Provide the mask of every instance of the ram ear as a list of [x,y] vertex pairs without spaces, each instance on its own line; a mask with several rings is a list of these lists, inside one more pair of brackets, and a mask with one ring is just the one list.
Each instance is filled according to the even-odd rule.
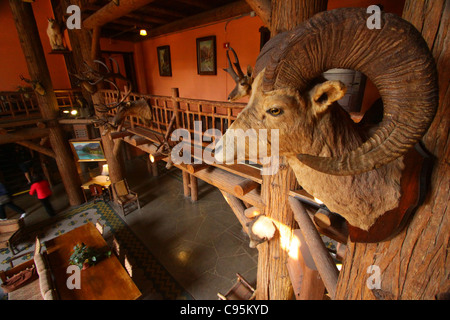
[[331,104],[340,99],[344,96],[346,92],[346,88],[344,84],[340,81],[327,81],[323,83],[316,85],[310,92],[311,104],[316,116],[326,111]]

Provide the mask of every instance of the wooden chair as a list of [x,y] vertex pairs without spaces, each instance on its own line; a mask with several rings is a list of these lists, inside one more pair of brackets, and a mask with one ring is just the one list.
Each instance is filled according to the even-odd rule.
[[94,203],[97,201],[105,201],[105,199],[106,193],[101,185],[97,184],[94,183],[94,184],[89,185],[89,190],[90,188],[91,195],[94,199]]
[[237,280],[234,286],[224,295],[220,293],[218,293],[218,297],[222,300],[254,300],[255,298],[255,289],[238,273],[237,274],[236,272]]
[[97,220],[96,224],[95,225],[96,228],[102,236],[104,236],[105,228],[104,224],[101,223],[100,220]]
[[140,210],[140,206],[137,193],[130,190],[127,183],[125,179],[118,182],[112,184],[112,187],[115,194],[115,202],[119,205],[124,216],[130,213],[135,205],[139,211]]
[[129,256],[125,251],[124,256],[124,267],[131,278],[133,277],[133,266],[130,260]]
[[0,249],[5,248],[9,248],[14,256],[16,253],[14,249],[13,243],[17,241],[24,226],[24,219],[10,219],[5,221],[0,221]]
[[111,243],[112,252],[116,255],[119,260],[120,262],[122,257],[121,254],[122,254],[121,247],[119,242],[115,236],[113,236],[112,239],[112,245]]

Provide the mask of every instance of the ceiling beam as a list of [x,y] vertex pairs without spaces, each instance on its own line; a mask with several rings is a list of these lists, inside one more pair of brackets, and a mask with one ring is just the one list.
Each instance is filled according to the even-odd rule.
[[261,19],[263,21],[264,25],[269,27],[270,26],[272,10],[271,5],[271,1],[269,0],[246,0],[246,1],[249,5],[256,13]]
[[138,9],[154,1],[155,0],[121,0],[119,6],[117,6],[112,2],[110,2],[92,15],[83,21],[83,25],[85,28],[92,29],[96,27],[100,27],[109,22],[113,21]]
[[244,14],[250,13],[253,9],[244,1],[239,1],[205,12],[175,21],[149,31],[148,32],[148,36],[146,38],[159,36],[164,34],[176,32],[182,30],[191,28],[210,23],[218,21],[224,20]]

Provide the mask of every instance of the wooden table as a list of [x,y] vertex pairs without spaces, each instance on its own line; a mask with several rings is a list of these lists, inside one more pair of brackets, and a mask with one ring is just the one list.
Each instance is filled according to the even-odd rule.
[[93,178],[89,181],[81,185],[81,187],[83,190],[83,194],[86,202],[87,202],[86,193],[85,195],[85,190],[89,190],[89,186],[92,184],[97,184],[101,186],[105,189],[107,189],[110,195],[111,196],[112,196],[111,189],[111,182],[109,178],[109,176],[99,175]]
[[134,300],[140,297],[141,293],[115,255],[113,254],[108,258],[103,259],[95,265],[81,271],[81,289],[67,289],[66,280],[72,275],[66,273],[69,265],[69,259],[73,251],[73,247],[77,244],[82,242],[89,246],[100,249],[106,247],[107,243],[92,223],[88,223],[51,240],[45,241],[49,263],[59,297],[63,300]]

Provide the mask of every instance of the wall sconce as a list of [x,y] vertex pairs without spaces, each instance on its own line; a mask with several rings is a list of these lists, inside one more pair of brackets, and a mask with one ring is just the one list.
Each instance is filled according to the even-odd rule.
[[140,29],[139,33],[141,37],[142,36],[147,36],[147,31],[144,29]]

